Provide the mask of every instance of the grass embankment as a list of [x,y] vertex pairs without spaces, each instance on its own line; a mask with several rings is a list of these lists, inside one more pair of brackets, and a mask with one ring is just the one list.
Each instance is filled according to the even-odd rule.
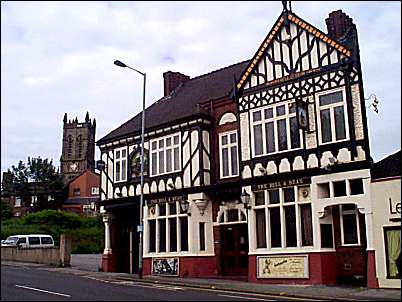
[[55,245],[59,245],[60,234],[65,234],[71,236],[72,240],[72,253],[102,253],[104,246],[104,227],[101,217],[81,217],[73,213],[61,212],[53,210],[44,210],[36,213],[29,214],[21,218],[12,218],[1,221],[1,239],[4,239],[11,235],[24,234],[48,234],[52,235],[55,241]]

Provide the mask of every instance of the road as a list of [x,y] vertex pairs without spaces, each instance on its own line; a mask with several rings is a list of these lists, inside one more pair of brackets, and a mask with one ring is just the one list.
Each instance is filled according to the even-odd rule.
[[261,295],[244,294],[210,290],[152,284],[138,283],[127,281],[117,281],[108,282],[55,271],[49,271],[36,267],[12,266],[1,264],[1,301],[8,301],[114,301],[197,301],[201,300],[206,301],[296,301],[301,299]]

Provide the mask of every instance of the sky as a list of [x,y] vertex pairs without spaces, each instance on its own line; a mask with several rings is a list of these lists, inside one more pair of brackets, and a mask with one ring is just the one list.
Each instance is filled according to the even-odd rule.
[[[119,60],[147,74],[146,101],[147,107],[163,96],[163,73],[169,70],[179,72],[194,77],[252,58],[254,54],[282,11],[281,1],[263,2],[145,2],[95,1],[91,2],[1,1],[1,171],[5,171],[20,160],[27,161],[28,156],[52,159],[55,166],[59,166],[62,147],[63,117],[66,112],[69,118],[84,121],[87,110],[91,118],[96,117],[96,140],[101,138],[141,111],[143,78],[131,70],[118,67],[112,63]],[[365,98],[374,93],[379,101],[379,114],[367,107],[371,155],[376,162],[401,148],[401,2],[367,1],[356,2],[292,1],[292,11],[311,24],[327,33],[325,19],[331,11],[341,9],[352,18],[358,29]],[[96,146],[95,160],[99,160],[100,152]]]

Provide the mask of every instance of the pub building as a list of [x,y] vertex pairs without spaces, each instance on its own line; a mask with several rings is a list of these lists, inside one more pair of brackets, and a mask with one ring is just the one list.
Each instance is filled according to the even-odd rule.
[[[164,72],[164,96],[145,110],[145,147],[143,242],[143,275],[159,274],[186,277],[210,277],[235,278],[251,282],[305,284],[345,284],[374,287],[378,286],[375,269],[375,254],[373,242],[373,211],[370,198],[370,154],[357,31],[352,19],[340,10],[332,12],[326,20],[327,34],[293,13],[286,4],[252,59],[192,78],[178,72]],[[136,273],[138,269],[140,177],[141,112],[97,141],[105,168],[101,172],[101,201],[105,227],[105,247],[102,262],[103,270]]]

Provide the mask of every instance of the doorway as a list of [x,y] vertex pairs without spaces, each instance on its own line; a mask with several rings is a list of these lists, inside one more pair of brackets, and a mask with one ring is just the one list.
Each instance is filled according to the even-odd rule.
[[221,265],[222,275],[229,276],[247,276],[248,270],[248,225],[243,223],[239,224],[221,225],[221,239],[222,249]]

